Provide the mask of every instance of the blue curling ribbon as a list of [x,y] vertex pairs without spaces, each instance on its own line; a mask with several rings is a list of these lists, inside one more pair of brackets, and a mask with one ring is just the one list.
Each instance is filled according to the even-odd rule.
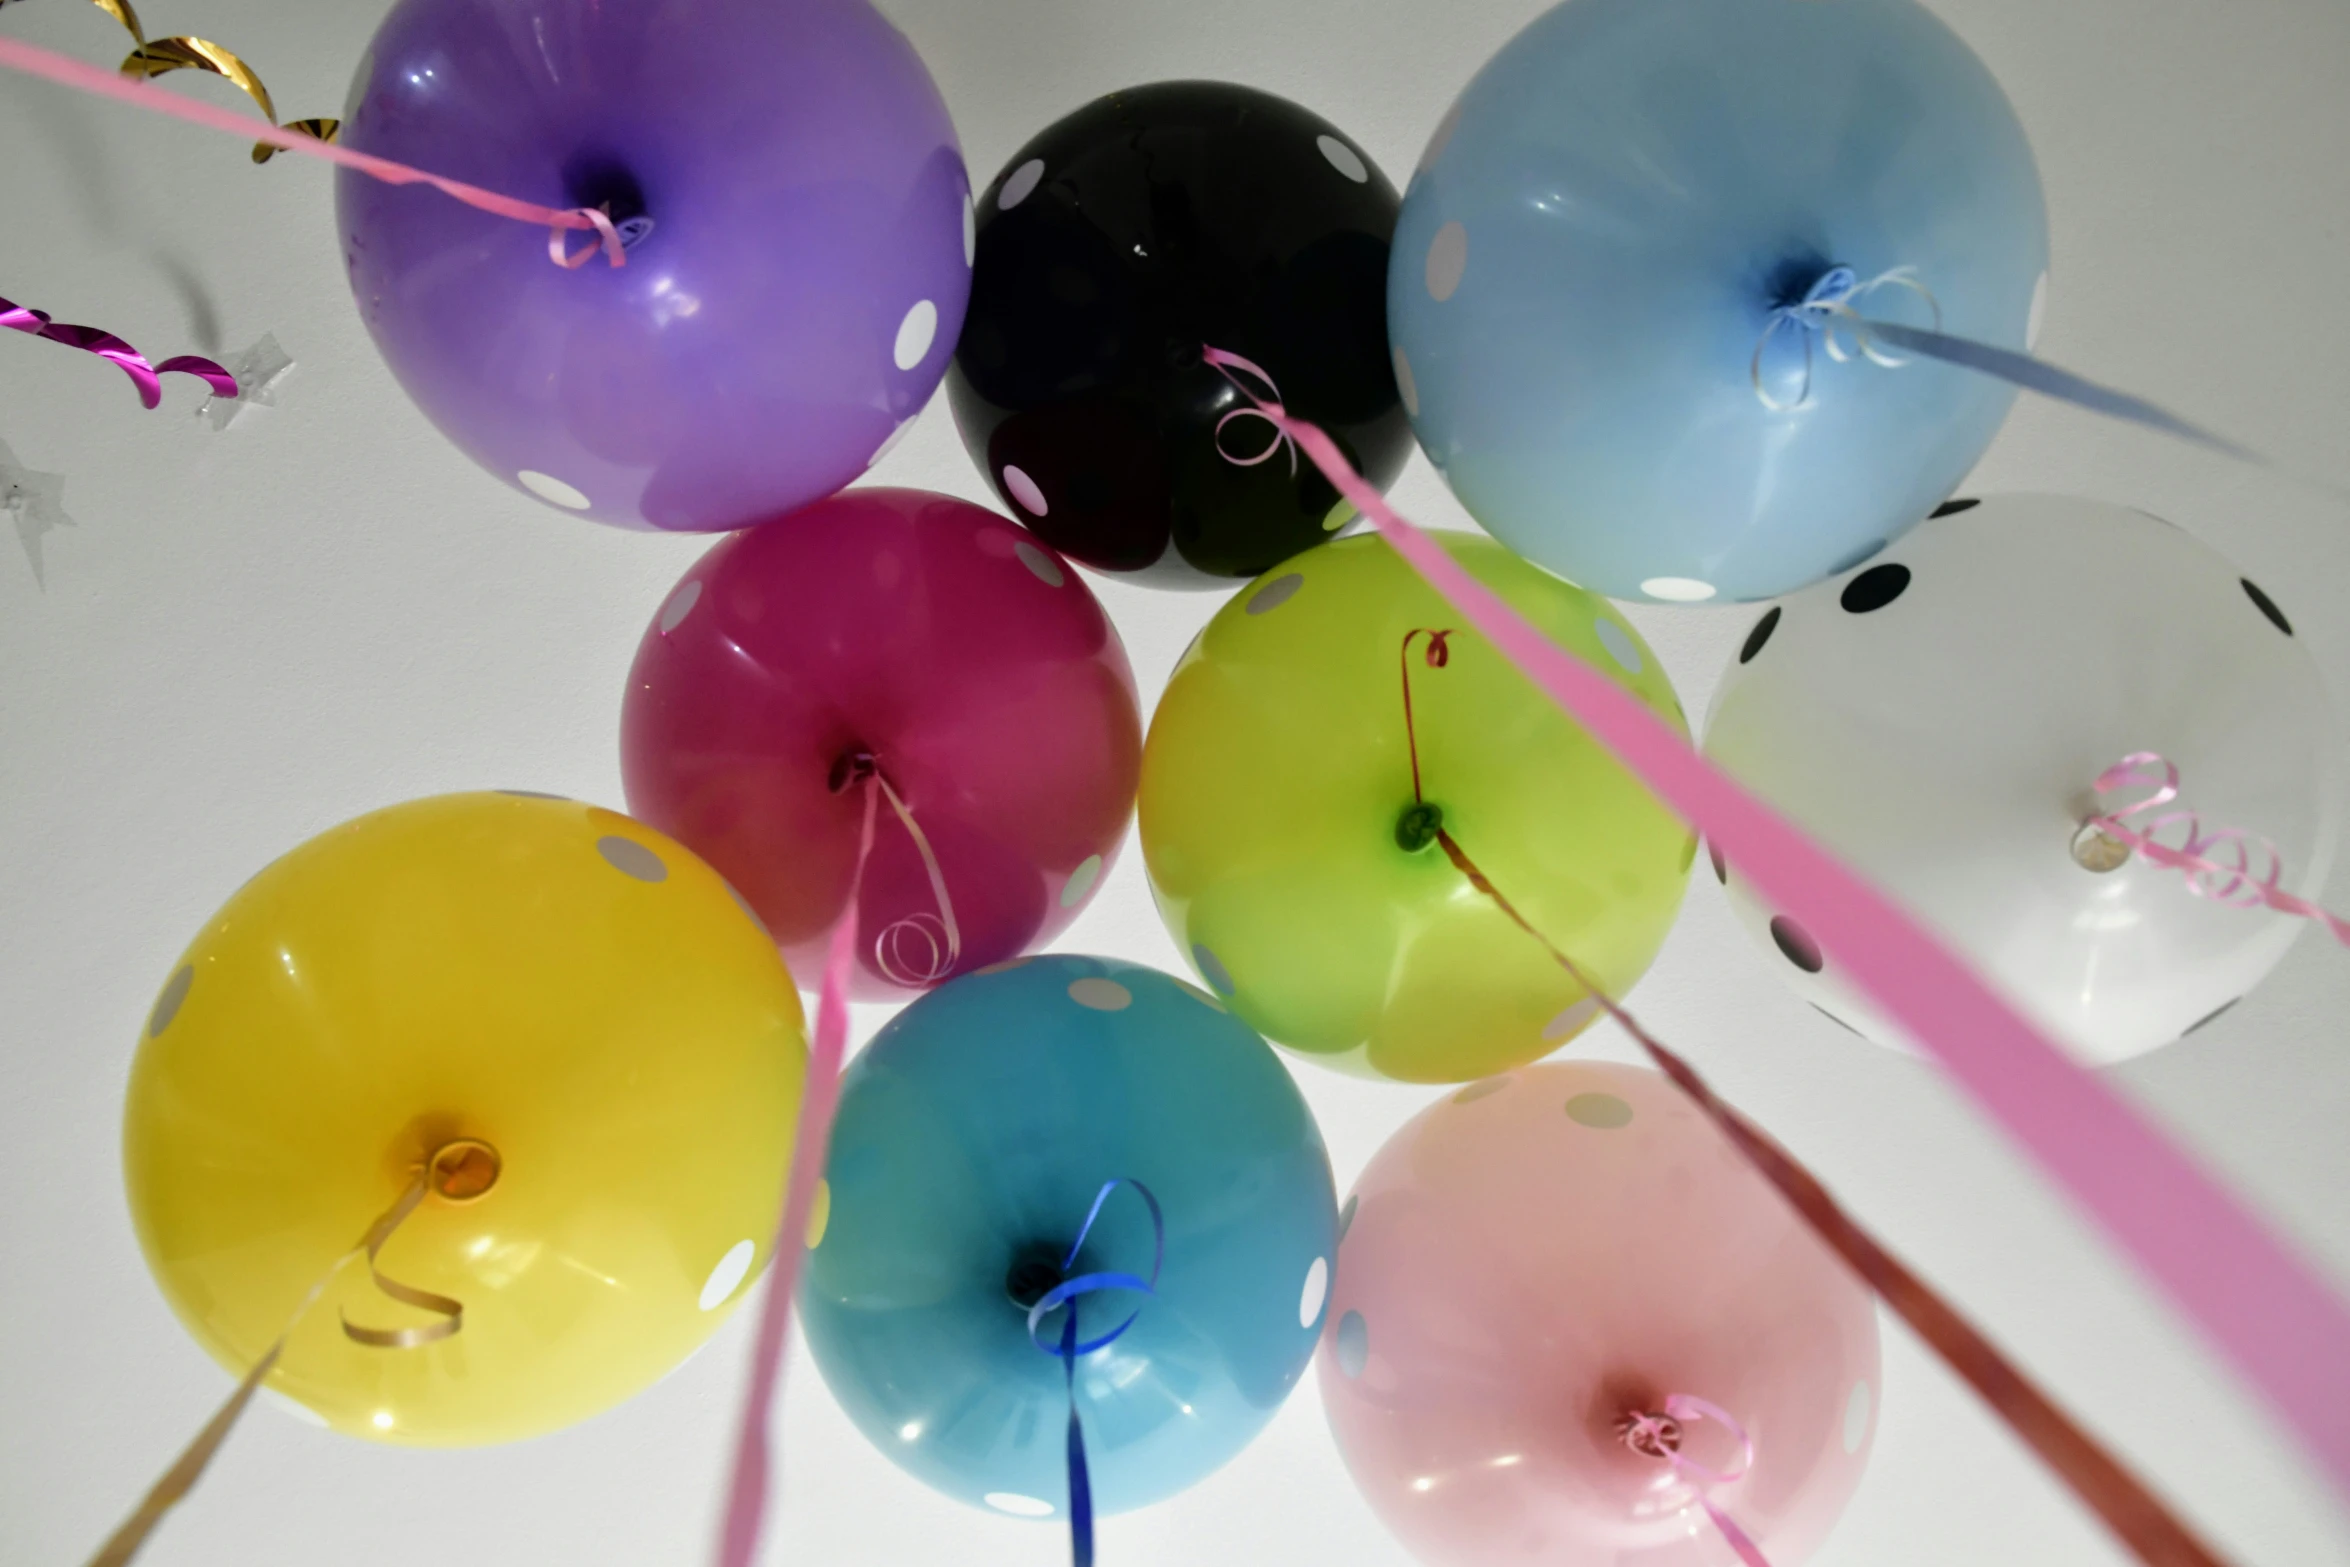
[[[2185,419],[2144,398],[2099,383],[2021,352],[1942,332],[1939,302],[1912,270],[1903,266],[1863,281],[1850,266],[1836,265],[1823,271],[1801,298],[1773,309],[1754,349],[1749,375],[1759,400],[1775,413],[1802,406],[1810,397],[1815,342],[1838,362],[1860,357],[1892,369],[1906,362],[1885,351],[1894,348],[1995,378],[2036,394],[2185,441],[2247,464],[2271,468],[2338,496],[2347,494],[2339,485],[2284,469],[2260,452]],[[1763,371],[1766,352],[1782,333],[1792,334],[1804,353],[1801,385],[1793,401],[1782,401],[1766,387]],[[1861,313],[1867,298],[1888,286],[1913,292],[1933,311],[1933,329],[1897,323]]]
[[[1139,1308],[1108,1333],[1087,1341],[1079,1334],[1077,1298],[1092,1293],[1119,1289],[1153,1297],[1164,1262],[1165,1228],[1162,1210],[1154,1194],[1139,1181],[1120,1177],[1104,1184],[1098,1191],[1085,1220],[1061,1264],[1063,1273],[1073,1267],[1106,1201],[1121,1186],[1131,1187],[1147,1205],[1154,1232],[1154,1259],[1147,1279],[1126,1272],[1104,1271],[1069,1277],[1046,1293],[1028,1311],[1027,1324],[1031,1340],[1041,1350],[1063,1359],[1069,1408],[1066,1454],[1073,1567],[1092,1567],[1094,1556],[1090,1481],[1074,1382],[1076,1359],[1109,1345],[1131,1328],[1139,1316]],[[1044,1315],[1065,1304],[1068,1309],[1057,1344],[1047,1344],[1036,1335]]]

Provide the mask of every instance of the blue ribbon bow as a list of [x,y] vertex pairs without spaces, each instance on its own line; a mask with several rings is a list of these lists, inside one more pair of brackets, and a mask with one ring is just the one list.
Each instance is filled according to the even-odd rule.
[[[1068,1277],[1045,1293],[1028,1309],[1027,1333],[1039,1349],[1063,1359],[1069,1408],[1066,1451],[1073,1567],[1092,1567],[1094,1559],[1091,1493],[1082,1429],[1074,1387],[1076,1359],[1108,1346],[1132,1327],[1139,1316],[1139,1308],[1109,1332],[1089,1341],[1079,1338],[1077,1299],[1082,1295],[1118,1289],[1153,1297],[1165,1256],[1165,1224],[1156,1195],[1139,1181],[1119,1177],[1104,1184],[1097,1193],[1086,1218],[1059,1268],[1064,1272],[1073,1267],[1106,1201],[1121,1186],[1131,1187],[1147,1205],[1154,1233],[1154,1256],[1148,1279],[1127,1272],[1103,1271]],[[1065,1304],[1068,1308],[1057,1343],[1048,1344],[1036,1335],[1044,1315]]]

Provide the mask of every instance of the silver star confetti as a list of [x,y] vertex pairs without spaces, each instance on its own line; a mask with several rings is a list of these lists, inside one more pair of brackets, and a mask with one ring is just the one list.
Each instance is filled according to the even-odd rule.
[[40,541],[45,534],[74,525],[62,506],[64,475],[36,472],[21,465],[10,448],[0,441],[0,510],[11,518],[37,583],[45,589],[45,573]]
[[295,364],[271,334],[265,334],[254,345],[224,365],[240,386],[239,397],[207,396],[196,410],[198,416],[209,416],[214,431],[225,430],[247,406],[276,406],[276,387]]

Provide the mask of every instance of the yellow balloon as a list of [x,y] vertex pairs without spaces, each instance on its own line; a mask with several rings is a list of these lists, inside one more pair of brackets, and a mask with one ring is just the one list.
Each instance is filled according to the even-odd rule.
[[[133,1067],[125,1116],[125,1175],[140,1242],[165,1295],[197,1341],[239,1376],[257,1361],[339,1256],[347,1258],[297,1325],[268,1385],[345,1433],[410,1445],[463,1445],[516,1439],[562,1427],[624,1400],[672,1369],[708,1337],[768,1258],[805,1070],[799,996],[773,945],[720,876],[676,842],[617,813],[548,797],[476,793],[399,804],[334,828],[270,865],[231,898],[187,951],[157,1000]],[[381,1250],[385,1277],[463,1303],[462,1330],[438,1342],[388,1349],[355,1342],[340,1323],[396,1331],[444,1321],[378,1291],[353,1243],[450,1146],[430,1193]]]

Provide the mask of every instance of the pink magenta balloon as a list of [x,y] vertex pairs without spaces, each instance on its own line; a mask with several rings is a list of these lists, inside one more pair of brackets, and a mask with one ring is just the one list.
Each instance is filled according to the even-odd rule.
[[[1114,627],[1072,566],[1017,526],[980,507],[926,491],[856,489],[728,539],[704,555],[668,596],[642,640],[622,711],[622,765],[630,813],[691,847],[729,880],[766,926],[803,985],[817,984],[833,928],[849,909],[868,767],[897,794],[920,838],[884,799],[859,904],[856,995],[891,999],[1044,945],[1077,915],[1109,867],[1124,836],[1137,788],[1141,726],[1131,668]],[[942,908],[922,849],[927,844],[948,894]]]
[[[1872,1296],[1660,1074],[1621,1065],[1550,1062],[1465,1086],[1414,1118],[1377,1153],[1342,1211],[1340,1255],[1318,1374],[1329,1420],[1357,1484],[1391,1530],[1424,1561],[1449,1567],[1638,1563],[1640,1567],[1731,1567],[1737,1557],[1672,1465],[1627,1446],[1622,1423],[1678,1394],[1708,1401],[1736,1420],[1754,1444],[1752,1468],[1709,1494],[1777,1567],[1793,1567],[1820,1544],[1859,1483],[1882,1383]],[[1681,1454],[1718,1472],[1737,1468],[1737,1438],[1709,1419],[1684,1423]]]

